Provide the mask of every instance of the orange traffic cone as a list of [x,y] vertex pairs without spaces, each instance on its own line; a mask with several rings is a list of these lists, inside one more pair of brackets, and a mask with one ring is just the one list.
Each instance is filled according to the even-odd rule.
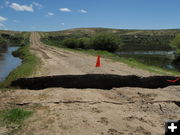
[[101,66],[100,61],[100,56],[98,54],[97,58],[96,67],[100,67]]

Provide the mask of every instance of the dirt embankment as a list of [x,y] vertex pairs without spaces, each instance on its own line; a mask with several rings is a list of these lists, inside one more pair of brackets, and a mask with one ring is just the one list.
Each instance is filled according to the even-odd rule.
[[172,76],[159,76],[141,77],[133,75],[124,76],[109,74],[87,74],[83,75],[66,75],[46,76],[41,77],[25,78],[21,78],[16,80],[11,83],[11,86],[21,88],[23,89],[40,90],[48,88],[56,87],[56,88],[60,87],[67,88],[75,88],[82,89],[91,88],[109,90],[113,88],[128,87],[150,88],[154,89],[159,88],[164,88],[170,86],[175,86],[180,85],[179,78],[179,76],[176,80],[176,77]]
[[[180,97],[180,86],[170,86],[172,87],[154,89],[136,88],[131,88],[127,87],[123,88],[113,88],[112,90],[108,91],[97,89],[78,89],[72,88],[67,90],[66,88],[49,88],[37,91],[31,90],[16,90],[7,96],[10,100],[8,101],[3,98],[2,99],[1,105],[7,105],[7,102],[13,101],[15,105],[27,108],[35,108],[35,111],[32,117],[27,120],[18,134],[25,135],[31,134],[38,135],[105,135],[164,135],[164,124],[165,120],[172,119],[176,120],[180,118],[180,109],[179,105]],[[96,57],[84,54],[67,51],[45,45],[40,42],[40,37],[38,33],[31,33],[31,51],[35,53],[41,60],[41,67],[35,76],[70,75],[99,74],[135,75],[146,77],[154,74],[138,69],[130,67],[128,65],[118,62],[114,62],[108,59],[101,59],[102,67],[98,68],[95,67]],[[4,94],[8,95],[6,92],[1,94],[2,98]]]

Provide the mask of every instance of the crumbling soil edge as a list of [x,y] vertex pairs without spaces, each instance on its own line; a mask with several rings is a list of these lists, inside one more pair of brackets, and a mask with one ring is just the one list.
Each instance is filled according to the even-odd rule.
[[173,76],[157,76],[141,77],[134,75],[129,75],[125,76],[110,74],[86,74],[84,75],[68,75],[48,76],[41,77],[27,78],[21,78],[16,80],[11,83],[11,87],[18,87],[24,89],[40,90],[43,89],[53,87],[73,88],[81,89],[90,88],[95,88],[100,89],[109,90],[113,88],[124,87],[134,87],[149,88],[153,89],[158,88],[162,88],[173,85],[180,85],[180,81],[174,82],[169,82],[166,80],[174,80],[177,78]]

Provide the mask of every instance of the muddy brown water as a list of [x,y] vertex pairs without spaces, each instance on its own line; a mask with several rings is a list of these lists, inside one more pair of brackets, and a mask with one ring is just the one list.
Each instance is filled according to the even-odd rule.
[[8,76],[10,72],[16,68],[16,67],[20,65],[22,60],[20,58],[16,57],[15,58],[12,54],[12,52],[18,49],[20,47],[8,47],[7,50],[1,51],[0,52],[0,82],[4,81],[7,76]]

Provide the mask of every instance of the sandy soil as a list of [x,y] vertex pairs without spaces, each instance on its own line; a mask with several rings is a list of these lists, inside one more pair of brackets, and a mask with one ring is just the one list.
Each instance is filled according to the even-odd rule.
[[[160,89],[127,88],[115,88],[111,90],[89,89],[74,89],[54,88],[50,88],[37,91],[33,90],[18,90],[0,93],[0,108],[2,106],[15,104],[27,108],[34,108],[33,116],[26,120],[21,131],[17,134],[26,135],[124,135],[164,135],[164,124],[165,120],[171,119],[175,120],[180,119],[180,108],[174,101],[180,101],[180,87],[171,86],[166,88]],[[123,75],[130,75],[149,76],[153,74],[146,71],[130,67],[125,64],[107,59],[101,59],[102,67],[98,68],[95,67],[96,57],[84,54],[64,50],[48,46],[40,42],[40,37],[38,33],[31,33],[31,51],[35,53],[40,58],[42,66],[35,76],[57,75],[72,74],[103,73],[107,73]]]

